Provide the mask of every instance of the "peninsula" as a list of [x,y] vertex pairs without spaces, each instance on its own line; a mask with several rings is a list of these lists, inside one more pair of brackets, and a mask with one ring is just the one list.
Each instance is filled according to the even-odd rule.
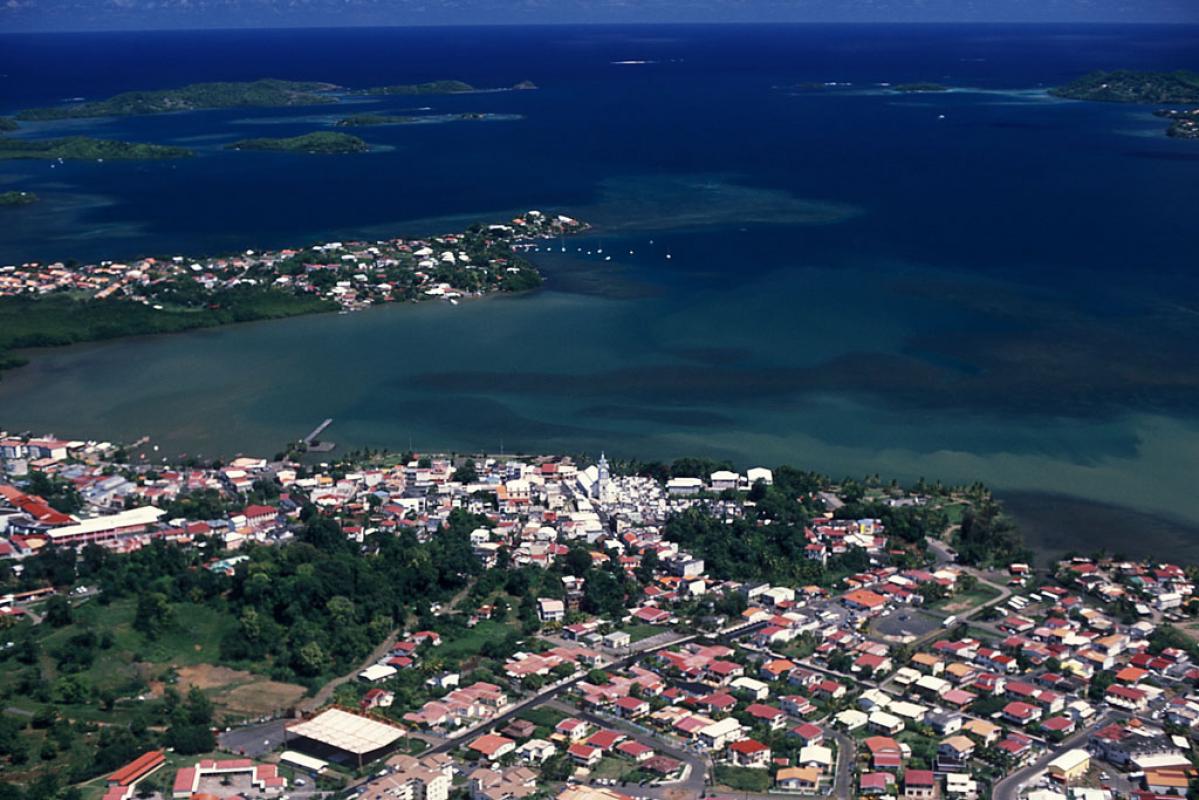
[[174,89],[125,92],[103,100],[60,106],[29,109],[17,113],[18,120],[43,121],[112,116],[130,116],[196,110],[248,107],[280,107],[325,104],[336,102],[328,93],[340,87],[329,83],[262,79],[251,82],[217,82],[192,84]]
[[[1199,103],[1199,73],[1182,70],[1171,72],[1147,72],[1120,70],[1111,72],[1097,71],[1089,73],[1064,86],[1049,89],[1049,94],[1056,97],[1090,101],[1147,104],[1186,104]],[[1162,109],[1154,114],[1172,120],[1166,134],[1172,138],[1199,140],[1199,110],[1189,111]]]
[[569,217],[533,210],[504,224],[474,225],[462,232],[435,237],[323,243],[301,248],[259,252],[251,250],[228,256],[201,258],[174,256],[144,258],[125,263],[109,261],[83,265],[35,262],[0,267],[0,369],[25,363],[12,350],[156,333],[162,333],[333,310],[354,311],[389,302],[441,300],[455,303],[466,297],[534,289],[542,283],[539,271],[515,251],[533,240],[579,233],[589,226]]
[[38,196],[32,192],[16,191],[9,191],[0,193],[0,207],[17,207],[29,205],[38,202]]
[[898,84],[889,87],[895,91],[905,93],[924,93],[945,92],[949,91],[949,87],[941,84],[926,82],[915,82]]
[[192,156],[192,151],[186,148],[148,143],[141,143],[93,138],[84,136],[73,136],[64,138],[42,139],[0,138],[0,159],[101,160],[141,160],[181,158]]
[[470,84],[459,80],[441,80],[424,83],[391,85],[367,88],[356,93],[370,95],[379,95],[383,96],[398,95],[408,96],[413,95],[430,95],[464,93],[474,92],[479,90]]
[[354,115],[341,119],[335,124],[339,127],[360,127],[390,125],[421,124],[432,124],[459,121],[484,121],[494,119],[513,119],[514,115],[502,115],[480,112],[464,112],[455,114],[418,116],[410,115],[396,115],[367,113]]
[[1167,130],[1167,136],[1172,138],[1191,139],[1199,140],[1199,109],[1181,110],[1164,109],[1154,112],[1156,116],[1171,120],[1171,124]]
[[[494,91],[479,88],[460,80],[440,80],[424,83],[390,85],[368,88],[354,93],[357,94],[387,96],[439,95],[467,93],[483,91]],[[538,88],[533,82],[526,80],[509,87],[514,90],[530,90]]]
[[259,138],[242,140],[226,145],[226,149],[250,151],[272,151],[327,155],[332,154],[343,154],[364,153],[369,151],[369,146],[364,140],[348,134],[333,132],[313,132],[299,136],[284,138]]
[[1109,102],[1153,104],[1199,103],[1199,74],[1183,70],[1172,72],[1150,72],[1120,70],[1116,71],[1093,71],[1065,85],[1048,90],[1050,95],[1070,99]]

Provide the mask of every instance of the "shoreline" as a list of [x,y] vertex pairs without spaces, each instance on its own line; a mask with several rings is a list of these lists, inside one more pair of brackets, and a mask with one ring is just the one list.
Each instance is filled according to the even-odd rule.
[[[1182,517],[1059,492],[1028,490],[995,490],[995,496],[1002,504],[1005,511],[1019,526],[1026,545],[1035,552],[1038,564],[1050,563],[1069,551],[1089,555],[1100,550],[1133,558],[1151,558],[1160,553],[1182,554],[1189,562],[1199,561],[1199,522],[1189,521]],[[1068,541],[1072,529],[1080,538],[1075,542]]]

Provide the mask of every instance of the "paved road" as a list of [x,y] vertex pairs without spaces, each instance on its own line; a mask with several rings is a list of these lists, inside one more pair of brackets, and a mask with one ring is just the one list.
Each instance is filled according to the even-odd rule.
[[279,748],[284,743],[285,737],[284,726],[288,720],[280,719],[247,727],[238,728],[218,735],[218,741],[221,747],[232,752],[254,758],[258,758]]
[[[446,753],[489,729],[502,727],[526,709],[541,705],[568,691],[587,676],[582,672],[571,678],[547,688],[536,694],[513,705],[501,715],[481,722],[465,730],[457,736],[426,751],[427,754]],[[697,634],[673,640],[668,643],[633,654],[608,665],[606,669],[616,671],[624,669],[651,653],[661,649],[686,643],[698,638]]]
[[631,738],[671,758],[688,764],[690,769],[684,780],[660,786],[640,786],[632,793],[661,799],[669,793],[674,797],[678,791],[687,792],[697,798],[703,793],[707,778],[707,759],[699,753],[681,748],[675,744],[624,721],[579,710],[568,704],[555,700],[547,704],[559,710],[584,720],[597,727],[618,730],[626,734]]
[[338,687],[356,678],[361,671],[376,663],[390,653],[396,642],[402,629],[397,628],[390,633],[360,665],[352,671],[336,678],[326,684],[312,697],[300,704],[298,708],[304,714],[310,713],[326,704]]
[[1044,770],[1050,761],[1062,753],[1085,743],[1091,734],[1105,725],[1117,719],[1123,719],[1122,715],[1109,711],[1100,715],[1095,722],[1063,740],[1060,744],[1027,766],[1010,774],[995,784],[992,794],[993,800],[1015,800],[1023,786],[1039,772]]

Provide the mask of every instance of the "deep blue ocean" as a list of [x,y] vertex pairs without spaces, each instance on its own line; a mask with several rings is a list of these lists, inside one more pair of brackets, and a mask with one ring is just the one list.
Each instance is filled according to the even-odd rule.
[[[1199,459],[1199,143],[1171,140],[1149,107],[1055,100],[1044,90],[1094,69],[1199,69],[1199,26],[797,26],[793,25],[386,29],[0,36],[0,111],[208,80],[312,79],[352,88],[453,78],[496,90],[530,79],[539,89],[428,97],[346,98],[337,106],[219,111],[25,126],[19,135],[85,134],[191,146],[192,160],[131,163],[0,162],[0,187],[35,190],[44,202],[0,217],[0,262],[204,253],[441,230],[541,207],[595,222],[594,234],[534,256],[549,278],[544,291],[456,307],[401,308],[43,352],[0,382],[0,425],[92,436],[152,435],[173,451],[264,450],[334,416],[331,436],[345,445],[587,452],[662,458],[691,452],[849,473],[987,480],[1007,491],[1053,492],[1199,521],[1191,478]],[[357,129],[376,150],[366,155],[329,157],[225,151],[231,140],[325,130],[347,113],[491,112],[505,120]],[[918,81],[944,83],[951,92],[902,95],[881,84]]]

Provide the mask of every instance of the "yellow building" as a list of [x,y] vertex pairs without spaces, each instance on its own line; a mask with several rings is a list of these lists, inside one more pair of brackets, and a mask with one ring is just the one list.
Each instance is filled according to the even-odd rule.
[[1047,772],[1051,778],[1066,783],[1077,779],[1085,775],[1090,766],[1090,757],[1087,751],[1082,749],[1072,749],[1061,754],[1047,764]]

